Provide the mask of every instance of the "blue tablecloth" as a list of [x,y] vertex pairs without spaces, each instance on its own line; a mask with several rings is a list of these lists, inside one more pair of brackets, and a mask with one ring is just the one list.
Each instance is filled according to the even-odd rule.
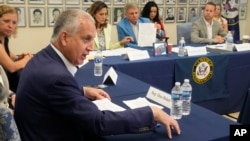
[[[249,60],[250,52],[248,51],[244,52],[237,52],[222,54],[210,53],[207,55],[211,58],[227,56],[228,58],[228,63],[226,71],[221,74],[225,76],[225,80],[224,84],[226,93],[220,97],[213,98],[209,100],[199,100],[194,102],[220,114],[224,114],[239,111],[241,107],[244,97],[247,91],[250,86],[250,58]],[[173,86],[175,81],[177,81],[177,76],[178,76],[175,71],[176,67],[176,60],[180,60],[183,59],[188,61],[202,56],[188,57],[178,57],[176,53],[172,53],[171,55],[155,56],[152,55],[152,48],[147,48],[151,57],[147,59],[135,61],[129,61],[124,59],[120,56],[108,57],[104,60],[104,66],[113,66],[117,70],[124,73],[136,78],[147,83],[164,91],[170,92]],[[194,88],[193,95],[195,97],[200,93],[196,93]],[[183,78],[178,78],[179,79],[185,79]],[[219,73],[215,75],[220,75]]]
[[[182,141],[186,140],[195,141],[202,141],[215,140],[220,141],[229,140],[229,126],[236,123],[208,110],[194,104],[191,104],[191,113],[189,116],[185,116],[178,121],[181,128],[181,132],[182,132],[180,136],[175,134],[174,133],[172,141]],[[117,71],[118,75],[117,85],[111,85],[104,89],[106,91],[110,94],[113,102],[127,109],[129,108],[121,101],[125,100],[134,99],[140,97],[145,97],[147,92],[150,85],[146,83],[131,77],[123,73]],[[165,127],[161,126],[154,132],[147,133],[141,134],[126,134],[122,135],[106,136],[102,138],[98,138],[98,140],[109,141],[162,141],[168,140],[167,137]],[[94,77],[93,72],[93,65],[94,64],[90,63],[85,66],[79,69],[75,76],[79,84],[90,85],[97,84],[101,84],[103,80],[103,76],[99,77]],[[104,67],[104,74],[109,68],[104,66]],[[165,108],[164,110],[169,113],[169,109]]]

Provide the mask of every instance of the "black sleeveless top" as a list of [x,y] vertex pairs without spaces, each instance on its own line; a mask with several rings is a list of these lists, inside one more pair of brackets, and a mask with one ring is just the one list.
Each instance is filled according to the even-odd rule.
[[[19,71],[15,72],[12,73],[8,71],[5,69],[4,69],[8,78],[10,90],[11,90],[16,93],[17,88],[19,80],[20,74],[20,72]],[[10,52],[8,44],[9,44],[9,40],[8,37],[5,37],[4,46],[4,48],[7,54],[10,56]],[[2,44],[1,42],[0,40],[0,44]]]

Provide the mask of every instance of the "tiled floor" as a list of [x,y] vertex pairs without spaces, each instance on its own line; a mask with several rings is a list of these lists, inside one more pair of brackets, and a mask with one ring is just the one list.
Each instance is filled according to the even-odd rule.
[[236,113],[232,113],[224,115],[223,116],[227,118],[236,122],[237,122],[237,119],[239,115],[239,112],[234,112]]

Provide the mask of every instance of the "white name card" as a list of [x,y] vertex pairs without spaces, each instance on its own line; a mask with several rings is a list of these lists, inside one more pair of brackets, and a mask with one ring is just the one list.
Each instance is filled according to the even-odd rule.
[[103,84],[111,84],[116,85],[117,80],[118,76],[114,69],[112,68],[114,67],[110,67],[110,68],[106,73],[104,77]]
[[245,43],[241,44],[235,44],[235,48],[237,52],[246,51],[250,50],[250,44],[248,43]]
[[207,53],[206,47],[186,47],[187,55],[188,56],[193,56],[202,55],[206,55]]
[[150,57],[147,50],[143,50],[142,52],[141,50],[139,51],[128,52],[125,56],[125,59],[129,59],[131,61],[145,59],[151,58]]
[[160,104],[165,106],[166,107],[170,109],[171,105],[171,96],[170,94],[160,90],[153,87],[150,87],[147,93],[146,97]]

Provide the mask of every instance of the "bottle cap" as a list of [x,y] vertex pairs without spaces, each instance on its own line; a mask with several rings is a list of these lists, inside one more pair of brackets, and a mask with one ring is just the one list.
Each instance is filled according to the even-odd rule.
[[184,79],[184,82],[188,82],[189,83],[190,82],[189,79]]
[[175,85],[180,85],[180,82],[175,82]]

